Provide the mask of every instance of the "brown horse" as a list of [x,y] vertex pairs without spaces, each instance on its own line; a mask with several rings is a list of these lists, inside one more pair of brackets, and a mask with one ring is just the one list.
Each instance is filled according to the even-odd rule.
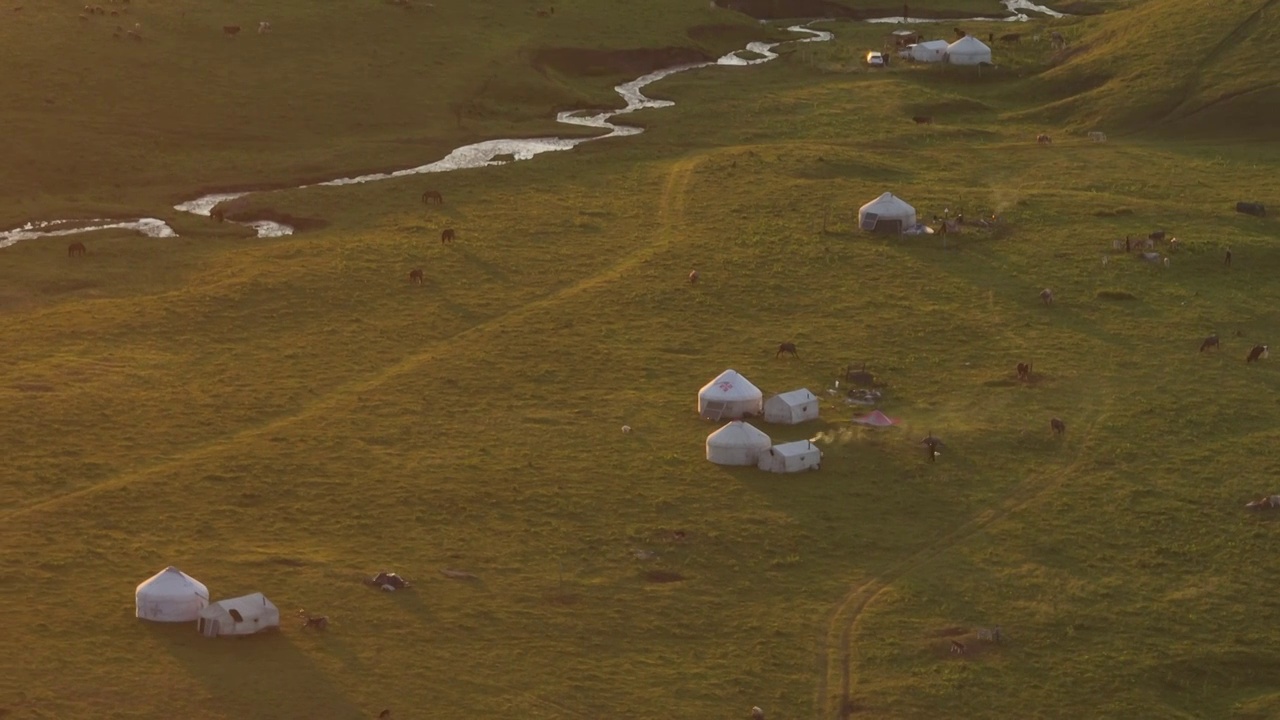
[[961,655],[965,653],[966,647],[963,643],[953,640],[951,640],[950,645],[950,653],[961,654]]
[[784,342],[779,345],[775,358],[781,357],[784,353],[789,354],[793,357],[798,358],[798,352],[795,344],[790,342]]
[[1046,134],[1042,133],[1037,136],[1037,143],[1043,145],[1047,145],[1052,143],[1051,137]]
[[911,119],[917,124],[932,124],[934,119],[930,116],[915,116]]
[[438,191],[434,190],[428,190],[423,193],[421,197],[424,204],[429,204],[434,201],[437,204],[443,204],[442,194]]
[[68,257],[79,256],[83,256],[86,252],[86,248],[84,244],[80,242],[74,242],[69,245],[67,251]]
[[411,283],[423,284],[424,280],[424,274],[422,269],[414,269],[409,272],[409,279]]
[[441,244],[453,242],[456,236],[455,230],[451,228],[447,228],[442,231],[441,238]]
[[1032,367],[1030,363],[1023,363],[1017,363],[1017,376],[1019,380],[1030,380]]
[[1200,347],[1200,352],[1203,352],[1210,348],[1216,349],[1220,349],[1220,344],[1219,337],[1215,334],[1214,334],[1207,337],[1202,343]]
[[1251,363],[1260,360],[1267,359],[1269,355],[1268,346],[1264,345],[1254,345],[1246,359],[1246,363]]
[[1066,431],[1066,425],[1060,418],[1055,417],[1051,419],[1051,429],[1054,435],[1064,435]]

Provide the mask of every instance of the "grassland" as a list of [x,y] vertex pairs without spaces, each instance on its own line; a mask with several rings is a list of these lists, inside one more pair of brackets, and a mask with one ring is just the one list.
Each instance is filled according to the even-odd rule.
[[[1078,80],[1045,46],[1006,51],[999,70],[982,77],[910,66],[868,73],[856,61],[884,30],[845,22],[830,45],[796,46],[774,64],[679,74],[651,90],[678,105],[633,116],[648,132],[500,168],[256,196],[254,204],[329,224],[296,237],[251,241],[191,224],[180,240],[94,233],[85,261],[68,261],[58,240],[24,242],[0,251],[0,600],[12,662],[0,679],[0,714],[16,718],[363,718],[390,706],[400,718],[740,718],[754,704],[781,718],[837,718],[846,682],[854,718],[1272,718],[1280,708],[1272,627],[1275,526],[1239,509],[1277,474],[1276,369],[1242,359],[1276,327],[1277,224],[1230,212],[1235,200],[1259,196],[1280,166],[1276,137],[1246,144],[1225,133],[1208,141],[1141,129],[1096,146],[1062,130],[1089,129],[1093,105],[1057,106]],[[888,386],[887,410],[905,425],[884,431],[850,429],[851,409],[832,401],[814,426],[766,429],[778,440],[823,436],[823,471],[787,478],[706,464],[694,391],[730,365],[769,391],[829,387],[839,366],[865,360]],[[219,598],[260,589],[282,606],[330,614],[331,630],[213,643],[184,628],[143,627],[131,615],[133,585],[169,563],[200,577]],[[948,207],[1003,215],[1002,231],[969,231],[957,239],[883,239],[853,232],[855,208],[888,188],[928,215]],[[349,134],[334,125],[306,140],[280,127],[257,154],[234,142],[201,182],[268,182],[297,173],[308,142]],[[1111,238],[1168,228],[1185,244],[1165,269],[1109,253]],[[154,153],[166,169],[127,202],[148,206],[206,151],[174,141]],[[1076,45],[1099,43],[1139,8],[1061,26]],[[412,593],[378,594],[357,581],[377,569],[397,569],[419,584]],[[917,441],[930,429],[948,443],[938,463],[927,463]],[[974,641],[973,628],[998,623],[1010,638],[998,648]],[[109,193],[99,189],[21,205],[48,209]],[[565,80],[575,99],[598,96],[600,77]],[[428,183],[446,193],[445,207],[426,210],[415,198]],[[1033,360],[1037,382],[1014,383],[1013,364]],[[1223,353],[1197,355],[1200,338],[1220,333]],[[796,341],[802,360],[774,360],[780,341]],[[446,581],[439,567],[471,570],[480,582]],[[973,648],[963,659],[946,652],[953,632]],[[619,22],[619,44],[652,37]],[[729,23],[723,11],[669,22]],[[1049,437],[1049,416],[1069,423],[1065,440]],[[651,570],[680,574],[679,583],[647,582]],[[101,143],[89,126],[65,145]],[[404,281],[410,267],[427,270],[422,288]],[[456,245],[437,244],[440,228],[458,228]],[[1043,286],[1058,295],[1052,310],[1036,300]],[[1057,141],[1047,149],[1030,141],[1046,128]],[[572,34],[544,46],[588,46]],[[912,114],[935,114],[934,126],[915,127]],[[6,197],[31,197],[16,179]],[[349,149],[372,137],[350,130]]]

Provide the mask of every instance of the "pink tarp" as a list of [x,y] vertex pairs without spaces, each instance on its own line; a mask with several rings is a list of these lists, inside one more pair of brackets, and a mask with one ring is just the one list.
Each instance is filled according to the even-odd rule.
[[853,419],[852,422],[859,424],[880,427],[890,426],[898,424],[899,420],[891,418],[887,416],[879,410],[876,410],[862,417]]

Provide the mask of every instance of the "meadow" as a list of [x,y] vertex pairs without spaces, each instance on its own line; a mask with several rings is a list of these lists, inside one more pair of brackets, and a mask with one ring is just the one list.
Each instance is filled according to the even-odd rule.
[[[1062,30],[1072,44],[1059,55],[1042,42],[998,49],[995,71],[905,65],[872,72],[858,62],[889,28],[836,20],[833,43],[782,46],[779,60],[750,68],[711,67],[674,76],[646,91],[677,105],[627,117],[647,131],[501,167],[250,196],[247,205],[318,222],[295,237],[263,239],[192,217],[174,219],[183,237],[154,240],[112,230],[83,236],[89,255],[68,260],[63,238],[20,242],[0,251],[0,600],[9,668],[0,677],[0,718],[365,718],[391,707],[396,718],[736,718],[758,704],[770,718],[1270,718],[1280,713],[1273,592],[1275,522],[1243,511],[1246,500],[1275,491],[1279,375],[1269,361],[1245,365],[1249,346],[1274,340],[1280,225],[1232,212],[1236,200],[1268,200],[1280,158],[1275,130],[1252,118],[1273,79],[1211,40],[1255,43],[1275,32],[1259,1],[1204,10],[1189,0],[1105,4],[1108,14],[1018,26]],[[0,185],[5,211],[15,222],[59,212],[157,212],[196,189],[419,164],[475,138],[566,133],[548,122],[555,108],[607,103],[620,70],[583,75],[528,69],[540,48],[693,48],[709,55],[787,33],[704,3],[669,3],[669,13],[585,0],[556,7],[557,30],[513,2],[435,7],[469,29],[465,41],[433,28],[432,42],[458,42],[471,74],[371,64],[419,46],[393,5],[332,3],[382,17],[376,44],[370,18],[322,42],[292,37],[288,62],[317,71],[309,83],[281,74],[239,85],[263,55],[228,73],[225,37],[176,34],[167,50],[245,93],[245,102],[200,104],[208,84],[172,85],[173,69],[147,71],[112,104],[85,84],[76,107],[96,107],[99,123],[29,111],[9,150],[30,157]],[[818,437],[826,455],[820,472],[782,476],[706,463],[696,389],[730,366],[770,393],[805,386],[823,396],[822,421],[792,428],[761,425],[776,441]],[[150,627],[133,618],[134,585],[170,563],[197,577],[219,598],[262,590],[287,616],[280,634],[241,640],[204,640],[189,627]],[[1001,216],[999,229],[900,240],[856,231],[856,208],[888,189],[929,217],[946,209]],[[865,363],[884,385],[894,429],[860,429],[847,421],[860,411],[824,394],[844,365]],[[1200,52],[1177,65],[1157,51],[1145,18],[1199,14]],[[1111,251],[1111,240],[1161,228],[1181,239],[1166,268]],[[462,101],[487,71],[509,79],[458,125],[440,106]],[[359,583],[377,570],[397,570],[417,587],[387,595]],[[210,9],[194,2],[156,10],[151,25],[178,27]],[[304,4],[279,3],[277,17],[336,22]],[[297,607],[331,616],[324,634],[298,629]],[[259,101],[286,84],[298,98],[288,111]],[[933,464],[918,442],[930,431],[947,443]],[[978,641],[977,627],[1002,626],[1003,644]],[[149,114],[163,88],[178,116]],[[41,92],[33,81],[2,86],[14,98]],[[1218,134],[1192,110],[1207,102],[1218,115]],[[358,48],[374,51],[368,68],[342,64]],[[1013,365],[1033,361],[1034,382],[1017,383]],[[475,572],[474,583],[442,578],[441,567]],[[1200,340],[1216,331],[1223,351],[1199,354]],[[774,358],[781,341],[796,342],[800,359]],[[426,208],[418,196],[439,188],[447,203]],[[965,25],[982,38],[1008,24]],[[1050,435],[1052,416],[1068,423],[1064,439]]]

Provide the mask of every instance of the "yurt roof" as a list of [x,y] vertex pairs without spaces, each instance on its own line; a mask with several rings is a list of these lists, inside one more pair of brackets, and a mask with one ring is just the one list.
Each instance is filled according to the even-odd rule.
[[932,40],[930,41],[924,41],[916,44],[915,46],[934,50],[940,50],[949,47],[949,43],[945,40]]
[[818,448],[808,439],[775,445],[770,450],[777,455],[784,457],[789,457],[801,455]]
[[729,401],[754,399],[762,396],[761,391],[737,371],[732,369],[727,369],[703,387],[699,392],[700,396]]
[[967,35],[948,45],[948,52],[952,53],[973,54],[977,54],[985,52],[990,52],[990,48],[984,43],[971,35]]
[[889,192],[885,193],[860,208],[860,213],[874,212],[882,216],[891,216],[915,213],[915,208],[901,199]]
[[261,612],[263,608],[271,608],[275,607],[262,593],[256,592],[248,595],[222,600],[211,604],[202,611],[202,615],[211,614],[218,610],[227,611],[234,609],[244,615],[255,614]]
[[208,591],[206,586],[173,566],[169,566],[137,586],[136,592],[157,595],[168,595],[192,593],[208,598]]
[[778,394],[775,398],[780,399],[789,406],[793,406],[805,403],[816,397],[806,388],[800,389]]
[[738,420],[733,420],[707,437],[707,444],[722,447],[768,447],[771,443],[769,436],[748,423]]

